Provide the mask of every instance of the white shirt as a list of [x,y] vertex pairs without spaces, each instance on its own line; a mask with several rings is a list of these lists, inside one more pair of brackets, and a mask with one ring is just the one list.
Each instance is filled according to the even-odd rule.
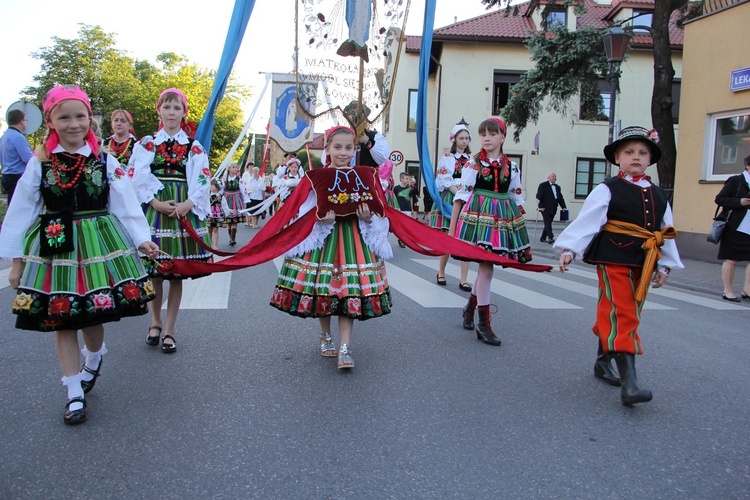
[[[602,183],[594,188],[588,196],[580,212],[574,221],[570,223],[557,238],[553,247],[559,254],[568,249],[573,252],[575,260],[582,261],[583,255],[595,235],[601,231],[601,227],[608,221],[607,215],[609,203],[611,199],[611,192],[606,184]],[[683,269],[684,266],[680,259],[674,239],[666,239],[661,251],[661,258],[657,264],[659,266],[664,266],[674,269]],[[668,203],[661,224],[662,228],[673,225],[673,217],[671,208]],[[628,175],[624,179],[643,188],[652,186],[651,182],[643,178],[636,182],[632,182],[632,177]]]

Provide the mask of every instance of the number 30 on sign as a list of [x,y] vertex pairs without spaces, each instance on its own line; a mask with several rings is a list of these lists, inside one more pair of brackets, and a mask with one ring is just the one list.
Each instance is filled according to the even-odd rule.
[[391,152],[390,157],[391,162],[395,165],[399,165],[404,162],[404,158],[403,153],[397,150],[395,150]]

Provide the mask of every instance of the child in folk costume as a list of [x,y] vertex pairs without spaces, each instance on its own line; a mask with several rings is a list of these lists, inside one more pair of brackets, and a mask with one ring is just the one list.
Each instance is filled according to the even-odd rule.
[[228,229],[230,240],[229,245],[233,247],[236,243],[237,224],[241,223],[243,219],[241,211],[245,209],[244,190],[244,184],[239,173],[239,165],[233,162],[227,169],[222,181],[224,198],[225,198],[228,210],[225,214],[225,223]]
[[[16,327],[21,329],[56,332],[58,355],[68,396],[64,417],[65,424],[79,424],[86,420],[84,395],[94,387],[106,351],[103,324],[125,317],[147,314],[146,302],[154,298],[154,290],[135,248],[149,256],[154,256],[159,248],[151,242],[148,225],[126,172],[113,156],[99,153],[99,144],[91,128],[93,115],[88,97],[81,88],[70,86],[57,86],[48,92],[42,101],[48,137],[30,160],[8,209],[0,237],[0,257],[14,259],[8,281],[17,292],[12,311],[18,315]],[[79,346],[77,332],[80,328],[83,332],[85,363],[79,368]]]
[[102,142],[102,146],[103,150],[115,157],[122,165],[127,165],[132,154],[133,148],[137,140],[133,128],[133,117],[129,112],[123,109],[119,109],[112,112],[111,117],[111,127],[114,134]]
[[[449,152],[442,157],[438,165],[436,173],[436,183],[442,201],[449,206],[453,206],[455,194],[458,190],[463,169],[469,164],[471,157],[469,145],[471,138],[467,125],[462,122],[453,127],[449,139],[452,144]],[[441,230],[454,237],[455,224],[451,232],[451,220],[444,216],[438,205],[430,213],[430,226]],[[469,263],[464,261],[460,263],[461,277],[459,284],[460,290],[471,291],[472,287],[467,282]],[[445,270],[449,255],[442,255],[439,260],[439,267],[436,280],[438,285],[446,286]]]
[[[169,88],[160,93],[156,106],[160,121],[159,129],[154,137],[146,136],[136,144],[129,165],[134,169],[133,180],[139,200],[145,205],[145,213],[151,227],[152,239],[166,255],[159,255],[159,262],[175,257],[203,262],[212,261],[211,254],[194,241],[181,227],[180,218],[185,218],[207,246],[211,246],[205,220],[210,211],[209,194],[210,172],[206,150],[186,134],[188,105],[185,95],[179,89]],[[182,277],[171,274],[164,267],[151,264],[148,268],[156,290],[156,297],[152,309],[152,324],[146,339],[147,345],[158,346],[163,329],[162,352],[171,353],[176,352],[175,327],[182,296]],[[166,319],[166,323],[162,324],[163,279],[170,281]]]
[[[457,219],[455,233],[456,237],[502,256],[524,263],[531,261],[530,243],[523,215],[523,200],[519,167],[502,153],[507,131],[505,123],[499,118],[493,117],[482,122],[478,128],[483,148],[462,171],[461,181],[455,196],[452,221]],[[481,261],[469,300],[463,311],[463,327],[469,330],[474,329],[474,309],[478,308],[479,320],[476,326],[477,338],[488,345],[501,346],[501,341],[494,333],[490,324],[490,310],[491,284],[494,272],[494,264]]]
[[211,240],[211,248],[218,248],[219,228],[225,226],[224,222],[225,218],[224,214],[228,209],[227,203],[225,198],[221,192],[221,187],[218,180],[212,178],[210,189],[210,212],[207,218],[208,233]]
[[[354,367],[351,346],[351,337],[354,319],[364,320],[388,314],[391,307],[391,299],[383,259],[392,258],[392,250],[388,241],[388,220],[372,213],[366,203],[360,203],[359,192],[355,197],[343,193],[328,196],[330,203],[350,203],[351,215],[339,216],[330,209],[322,219],[315,222],[312,232],[305,240],[287,253],[271,301],[272,306],[296,316],[319,318],[321,326],[320,351],[324,357],[338,357],[338,369],[346,369]],[[356,149],[356,136],[353,130],[338,125],[327,132],[327,167],[348,173],[354,171],[350,164]],[[339,317],[340,349],[336,349],[330,334],[331,318],[334,314]],[[299,217],[316,206],[315,192],[311,191],[306,202],[301,207]],[[378,182],[373,172],[372,181]]]
[[295,157],[291,157],[286,164],[284,173],[280,177],[277,185],[281,190],[279,197],[282,202],[287,199],[294,189],[299,183],[302,177],[301,166],[301,162]]
[[[594,333],[598,338],[598,354],[594,369],[595,376],[614,386],[621,386],[621,402],[625,405],[651,401],[652,392],[638,388],[635,366],[635,355],[643,353],[638,332],[640,316],[649,284],[653,280],[655,288],[662,286],[667,280],[670,270],[683,268],[674,240],[676,232],[672,226],[672,214],[666,193],[652,184],[645,172],[649,165],[657,162],[661,155],[656,132],[640,127],[626,127],[620,133],[617,140],[603,149],[608,162],[621,167],[618,176],[607,179],[593,189],[587,198],[578,216],[562,233],[554,243],[555,250],[562,253],[559,260],[560,270],[565,271],[574,259],[596,265],[599,282],[599,296]],[[611,357],[615,359],[619,373],[619,380],[611,365]]]

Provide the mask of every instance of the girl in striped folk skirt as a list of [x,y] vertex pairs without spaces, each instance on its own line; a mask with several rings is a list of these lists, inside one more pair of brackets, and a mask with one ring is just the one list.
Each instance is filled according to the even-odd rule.
[[[186,218],[207,246],[211,246],[205,219],[210,212],[209,191],[210,173],[206,151],[199,143],[188,137],[186,119],[189,107],[185,96],[179,89],[169,88],[161,93],[156,106],[160,119],[159,129],[155,136],[146,136],[136,144],[129,165],[133,172],[133,180],[139,200],[145,205],[145,214],[151,228],[151,238],[161,249],[160,261],[171,257],[206,262],[212,260],[212,254],[203,248],[182,229],[179,219]],[[162,352],[172,353],[176,352],[175,327],[182,296],[182,276],[174,275],[152,262],[147,266],[157,293],[152,309],[152,321],[146,340],[147,345],[158,346],[161,336]],[[163,279],[169,280],[168,302],[166,320],[162,324]]]
[[[459,211],[456,233],[456,237],[497,254],[525,263],[531,261],[531,249],[523,215],[523,200],[519,167],[502,152],[507,130],[505,124],[501,119],[494,117],[482,122],[478,128],[483,148],[463,171],[454,202],[454,212]],[[491,293],[490,288],[494,271],[493,264],[482,261],[468,302],[463,311],[463,327],[469,330],[474,330],[474,309],[478,307],[479,321],[476,327],[477,338],[488,345],[500,346],[501,342],[491,329],[489,306]]]
[[[16,326],[21,329],[56,332],[58,355],[68,396],[64,417],[65,424],[80,424],[86,420],[84,395],[94,387],[106,351],[103,324],[126,317],[147,314],[146,302],[154,298],[154,290],[135,248],[153,257],[159,249],[150,239],[149,230],[132,186],[119,162],[112,155],[100,154],[98,141],[90,126],[93,116],[88,97],[81,88],[57,86],[48,92],[42,104],[48,129],[46,139],[29,163],[8,209],[0,237],[0,257],[14,259],[8,281],[17,292],[12,311],[18,315]],[[79,369],[78,329],[83,333],[85,362]]]
[[[354,366],[351,350],[351,337],[354,319],[364,320],[389,314],[391,306],[391,297],[383,260],[392,257],[392,250],[388,241],[388,221],[370,213],[368,206],[364,203],[359,206],[355,215],[339,217],[331,210],[323,220],[317,221],[311,234],[301,243],[287,253],[271,301],[272,306],[295,316],[319,318],[321,326],[320,351],[324,357],[338,357],[338,369],[348,369]],[[326,159],[328,168],[348,169],[356,147],[356,137],[353,130],[346,127],[336,127],[327,132]],[[331,319],[334,315],[339,317],[340,349],[336,349],[331,336]]]
[[[442,202],[452,207],[454,202],[455,193],[457,192],[464,167],[468,166],[471,152],[469,146],[471,138],[467,125],[464,121],[454,126],[450,134],[449,139],[452,144],[450,151],[443,156],[438,165],[436,175],[436,183]],[[430,213],[430,227],[437,228],[455,237],[455,225],[451,229],[451,218],[444,216],[438,203]],[[442,255],[439,260],[439,266],[436,279],[438,285],[443,286],[448,285],[445,276],[445,271],[448,260],[448,255]],[[460,277],[459,288],[464,291],[471,291],[472,287],[467,281],[469,262],[462,262],[460,268]]]

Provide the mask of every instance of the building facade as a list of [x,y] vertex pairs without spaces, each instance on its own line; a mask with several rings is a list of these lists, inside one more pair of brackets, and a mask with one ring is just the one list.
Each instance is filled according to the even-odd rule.
[[[533,10],[527,2],[519,6],[519,14],[506,16],[503,9],[434,30],[432,51],[433,63],[429,86],[428,134],[431,160],[434,164],[450,147],[448,136],[452,127],[463,118],[474,132],[482,120],[499,114],[511,94],[513,85],[534,65],[523,41],[541,26],[542,7]],[[542,114],[537,124],[530,124],[515,144],[510,130],[503,150],[522,168],[522,178],[527,200],[527,219],[536,217],[536,188],[552,170],[556,173],[572,217],[576,216],[589,192],[604,179],[606,163],[602,150],[608,139],[609,83],[602,80],[602,95],[605,106],[598,121],[580,119],[577,102],[570,102],[571,113],[565,116],[549,111]],[[392,149],[402,152],[405,161],[395,170],[419,171],[415,127],[420,37],[408,37],[404,46],[387,126],[387,136]],[[653,83],[653,61],[651,36],[645,31],[632,37],[627,57],[621,68],[620,90],[616,98],[616,122],[623,127],[631,125],[651,126],[650,106]],[[653,9],[654,1],[584,0],[585,13],[578,15],[574,7],[555,10],[548,21],[564,23],[570,30],[589,26],[603,29],[615,23],[650,25],[649,11]],[[682,30],[673,25],[670,31],[676,82],[673,94],[678,102],[682,67]],[[477,153],[479,146],[478,136],[469,146]],[[676,128],[679,115],[677,104],[674,110]],[[649,173],[654,177],[657,171],[653,166]]]
[[675,224],[679,232],[678,239],[681,253],[688,257],[706,260],[716,259],[717,247],[706,241],[716,206],[713,200],[728,177],[742,172],[744,158],[750,155],[750,58],[746,44],[736,41],[744,36],[750,16],[750,1],[719,0],[705,2],[704,15],[685,24],[683,103],[680,112],[680,131],[678,149],[674,204]]

